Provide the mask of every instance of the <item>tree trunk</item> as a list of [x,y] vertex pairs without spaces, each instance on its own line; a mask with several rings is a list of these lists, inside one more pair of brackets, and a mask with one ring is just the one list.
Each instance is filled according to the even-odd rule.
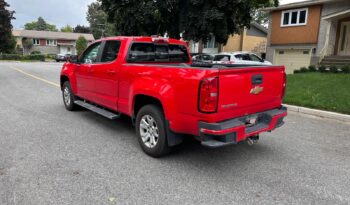
[[202,39],[200,41],[199,39],[198,46],[198,53],[203,53],[203,47],[204,47]]

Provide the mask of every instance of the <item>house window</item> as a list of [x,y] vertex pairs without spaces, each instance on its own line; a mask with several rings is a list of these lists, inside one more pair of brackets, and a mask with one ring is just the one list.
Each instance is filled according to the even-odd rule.
[[33,45],[40,45],[40,43],[39,39],[35,39],[34,37],[33,41]]
[[308,10],[307,8],[302,8],[304,9],[300,9],[283,11],[282,14],[281,26],[283,27],[292,26],[300,26],[305,25],[307,24]]
[[55,40],[47,40],[47,45],[52,46],[56,46],[57,45],[57,41]]

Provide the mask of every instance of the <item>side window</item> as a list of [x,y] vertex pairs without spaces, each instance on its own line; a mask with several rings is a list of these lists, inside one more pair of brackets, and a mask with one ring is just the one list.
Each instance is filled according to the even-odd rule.
[[250,59],[249,54],[242,54],[242,60],[249,61],[251,61],[251,57]]
[[92,64],[98,62],[98,55],[101,44],[101,41],[90,46],[83,54],[80,59],[80,62],[84,64]]
[[262,59],[257,56],[253,54],[250,54],[251,61],[262,62]]
[[101,62],[105,63],[106,62],[110,62],[114,61],[117,57],[119,52],[120,46],[121,45],[120,41],[106,41],[104,48],[102,53]]
[[212,57],[209,55],[204,55],[203,58],[203,60],[212,60]]
[[235,55],[235,58],[239,60],[243,60],[243,58],[241,54],[237,54],[239,55]]
[[228,55],[217,55],[214,57],[214,61],[230,61],[230,56]]

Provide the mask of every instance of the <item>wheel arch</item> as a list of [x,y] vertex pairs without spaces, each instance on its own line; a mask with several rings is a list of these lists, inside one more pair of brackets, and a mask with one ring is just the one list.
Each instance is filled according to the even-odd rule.
[[62,91],[63,85],[66,81],[70,82],[69,78],[65,75],[61,75],[60,78],[60,87]]

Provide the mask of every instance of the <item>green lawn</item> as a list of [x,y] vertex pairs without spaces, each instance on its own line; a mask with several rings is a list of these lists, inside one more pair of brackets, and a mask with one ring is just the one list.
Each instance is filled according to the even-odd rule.
[[319,73],[303,73],[301,74],[287,75],[287,87],[286,96],[283,103],[294,105],[331,111],[348,114],[350,114],[350,74],[341,74]]

